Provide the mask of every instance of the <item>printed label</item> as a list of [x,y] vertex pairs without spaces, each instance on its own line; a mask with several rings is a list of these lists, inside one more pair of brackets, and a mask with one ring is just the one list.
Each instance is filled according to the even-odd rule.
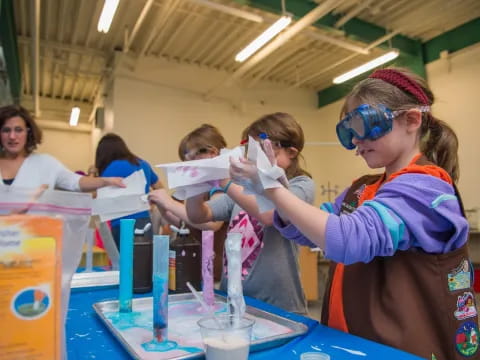
[[61,289],[61,255],[62,221],[45,216],[14,215],[0,217],[0,322],[1,326],[0,347],[2,360],[27,359],[48,359],[57,360],[61,359],[60,335],[62,330],[60,301]]

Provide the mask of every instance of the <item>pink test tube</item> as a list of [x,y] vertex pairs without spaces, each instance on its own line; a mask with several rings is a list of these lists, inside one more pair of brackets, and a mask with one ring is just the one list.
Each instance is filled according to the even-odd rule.
[[203,296],[205,303],[209,306],[214,306],[214,282],[213,278],[214,256],[213,244],[214,238],[214,231],[202,231],[202,286]]

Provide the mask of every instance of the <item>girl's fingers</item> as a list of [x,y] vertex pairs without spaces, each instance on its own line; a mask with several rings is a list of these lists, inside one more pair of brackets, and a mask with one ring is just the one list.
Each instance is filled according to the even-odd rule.
[[272,166],[276,165],[276,159],[274,149],[273,149],[271,141],[269,139],[265,139],[263,143],[263,148]]

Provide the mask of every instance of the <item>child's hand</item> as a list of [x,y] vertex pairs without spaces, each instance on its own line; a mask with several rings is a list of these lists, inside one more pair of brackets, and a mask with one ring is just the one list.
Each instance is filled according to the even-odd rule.
[[244,158],[240,158],[236,160],[232,157],[230,157],[230,175],[233,182],[238,183],[242,183],[246,180],[250,180],[254,184],[261,182],[258,176],[258,169],[255,163]]
[[148,199],[150,203],[153,203],[163,209],[167,209],[169,204],[172,200],[170,196],[166,190],[164,189],[159,189],[157,190],[151,191],[148,195]]

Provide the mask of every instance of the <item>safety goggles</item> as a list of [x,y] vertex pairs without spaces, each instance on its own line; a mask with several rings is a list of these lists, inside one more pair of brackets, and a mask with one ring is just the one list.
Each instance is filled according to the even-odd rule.
[[[263,141],[269,138],[271,142],[273,147],[280,149],[281,148],[285,148],[294,147],[293,143],[287,141],[277,140],[269,137],[266,133],[262,132],[258,134],[258,139],[262,145]],[[243,139],[240,143],[240,145],[244,145],[246,150],[248,150],[248,139]]]
[[208,145],[204,146],[206,147],[201,147],[197,149],[196,149],[186,152],[184,156],[186,161],[190,160],[193,160],[200,156],[204,156],[204,155],[213,153],[215,151],[215,147]]
[[[407,110],[393,111],[383,105],[378,105],[374,106],[367,104],[363,104],[358,107],[349,113],[337,124],[336,129],[337,135],[340,142],[344,147],[351,150],[356,147],[352,141],[354,137],[359,140],[375,140],[387,134],[392,130],[394,118]],[[431,109],[427,106],[416,108],[422,112],[426,112]]]

